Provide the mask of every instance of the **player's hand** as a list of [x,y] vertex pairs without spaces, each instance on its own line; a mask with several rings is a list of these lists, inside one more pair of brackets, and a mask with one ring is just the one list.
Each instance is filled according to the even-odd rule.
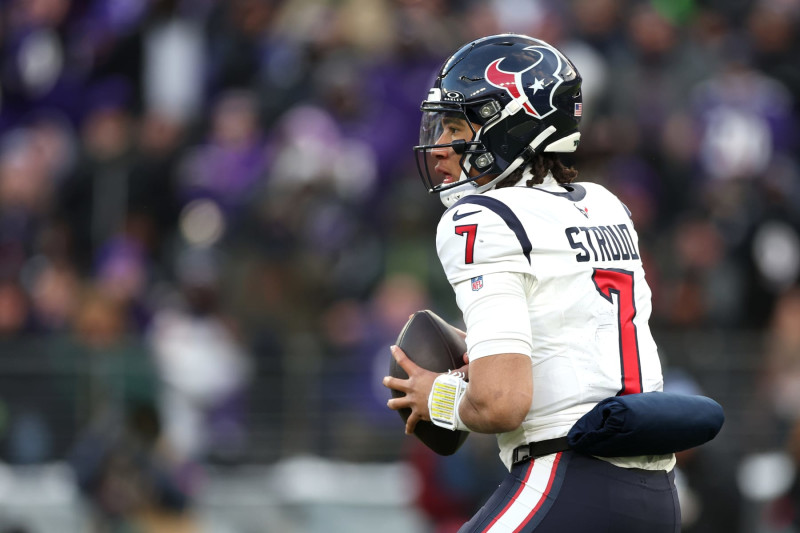
[[390,348],[393,357],[401,368],[407,373],[409,379],[401,379],[388,376],[383,378],[383,385],[391,389],[405,393],[404,397],[388,399],[387,405],[390,409],[397,410],[404,408],[411,408],[411,413],[406,422],[405,433],[412,434],[417,423],[421,420],[430,421],[430,417],[428,409],[428,399],[434,381],[438,375],[419,366],[407,357],[404,351],[396,345]]

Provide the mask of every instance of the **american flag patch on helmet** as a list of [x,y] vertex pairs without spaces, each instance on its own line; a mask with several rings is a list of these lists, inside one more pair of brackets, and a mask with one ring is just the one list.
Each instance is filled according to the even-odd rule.
[[574,106],[574,116],[579,117],[577,116],[582,116],[582,103],[575,103]]

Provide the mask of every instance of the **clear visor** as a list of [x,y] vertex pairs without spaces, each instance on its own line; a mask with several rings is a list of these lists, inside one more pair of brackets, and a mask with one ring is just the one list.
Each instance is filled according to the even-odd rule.
[[[434,148],[439,144],[444,143],[444,121],[447,115],[455,115],[451,112],[435,111],[423,111],[420,127],[420,132],[419,145],[416,150],[417,154],[417,163],[420,168],[420,173],[430,191],[439,187],[447,177],[445,174],[436,171],[437,159],[433,151],[434,149],[443,150],[448,148]],[[458,175],[456,179],[461,178]]]
[[446,116],[455,117],[459,113],[438,111],[423,111],[420,128],[420,132],[419,145],[424,146],[428,146],[435,145],[442,136],[444,132],[444,120]]

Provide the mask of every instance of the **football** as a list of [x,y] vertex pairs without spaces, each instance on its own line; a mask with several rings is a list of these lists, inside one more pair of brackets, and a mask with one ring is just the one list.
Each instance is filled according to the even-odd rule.
[[[396,343],[412,361],[421,367],[434,372],[440,373],[459,368],[464,365],[463,355],[466,351],[466,344],[458,330],[430,310],[422,310],[415,313],[401,330]],[[446,456],[455,453],[465,441],[470,432],[457,430],[453,431],[437,426],[428,421],[419,421],[413,433],[429,448],[440,455]],[[407,380],[408,375],[390,355],[390,376]],[[406,408],[398,411],[404,423],[410,415],[411,410]],[[405,393],[391,389],[392,397],[402,397]]]

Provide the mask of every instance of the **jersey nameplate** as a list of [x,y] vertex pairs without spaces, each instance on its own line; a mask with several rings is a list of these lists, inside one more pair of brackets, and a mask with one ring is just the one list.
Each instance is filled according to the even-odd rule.
[[580,251],[575,257],[577,262],[600,261],[636,260],[640,258],[629,229],[627,225],[623,223],[615,225],[582,227],[570,227],[565,229],[565,234],[571,248]]

